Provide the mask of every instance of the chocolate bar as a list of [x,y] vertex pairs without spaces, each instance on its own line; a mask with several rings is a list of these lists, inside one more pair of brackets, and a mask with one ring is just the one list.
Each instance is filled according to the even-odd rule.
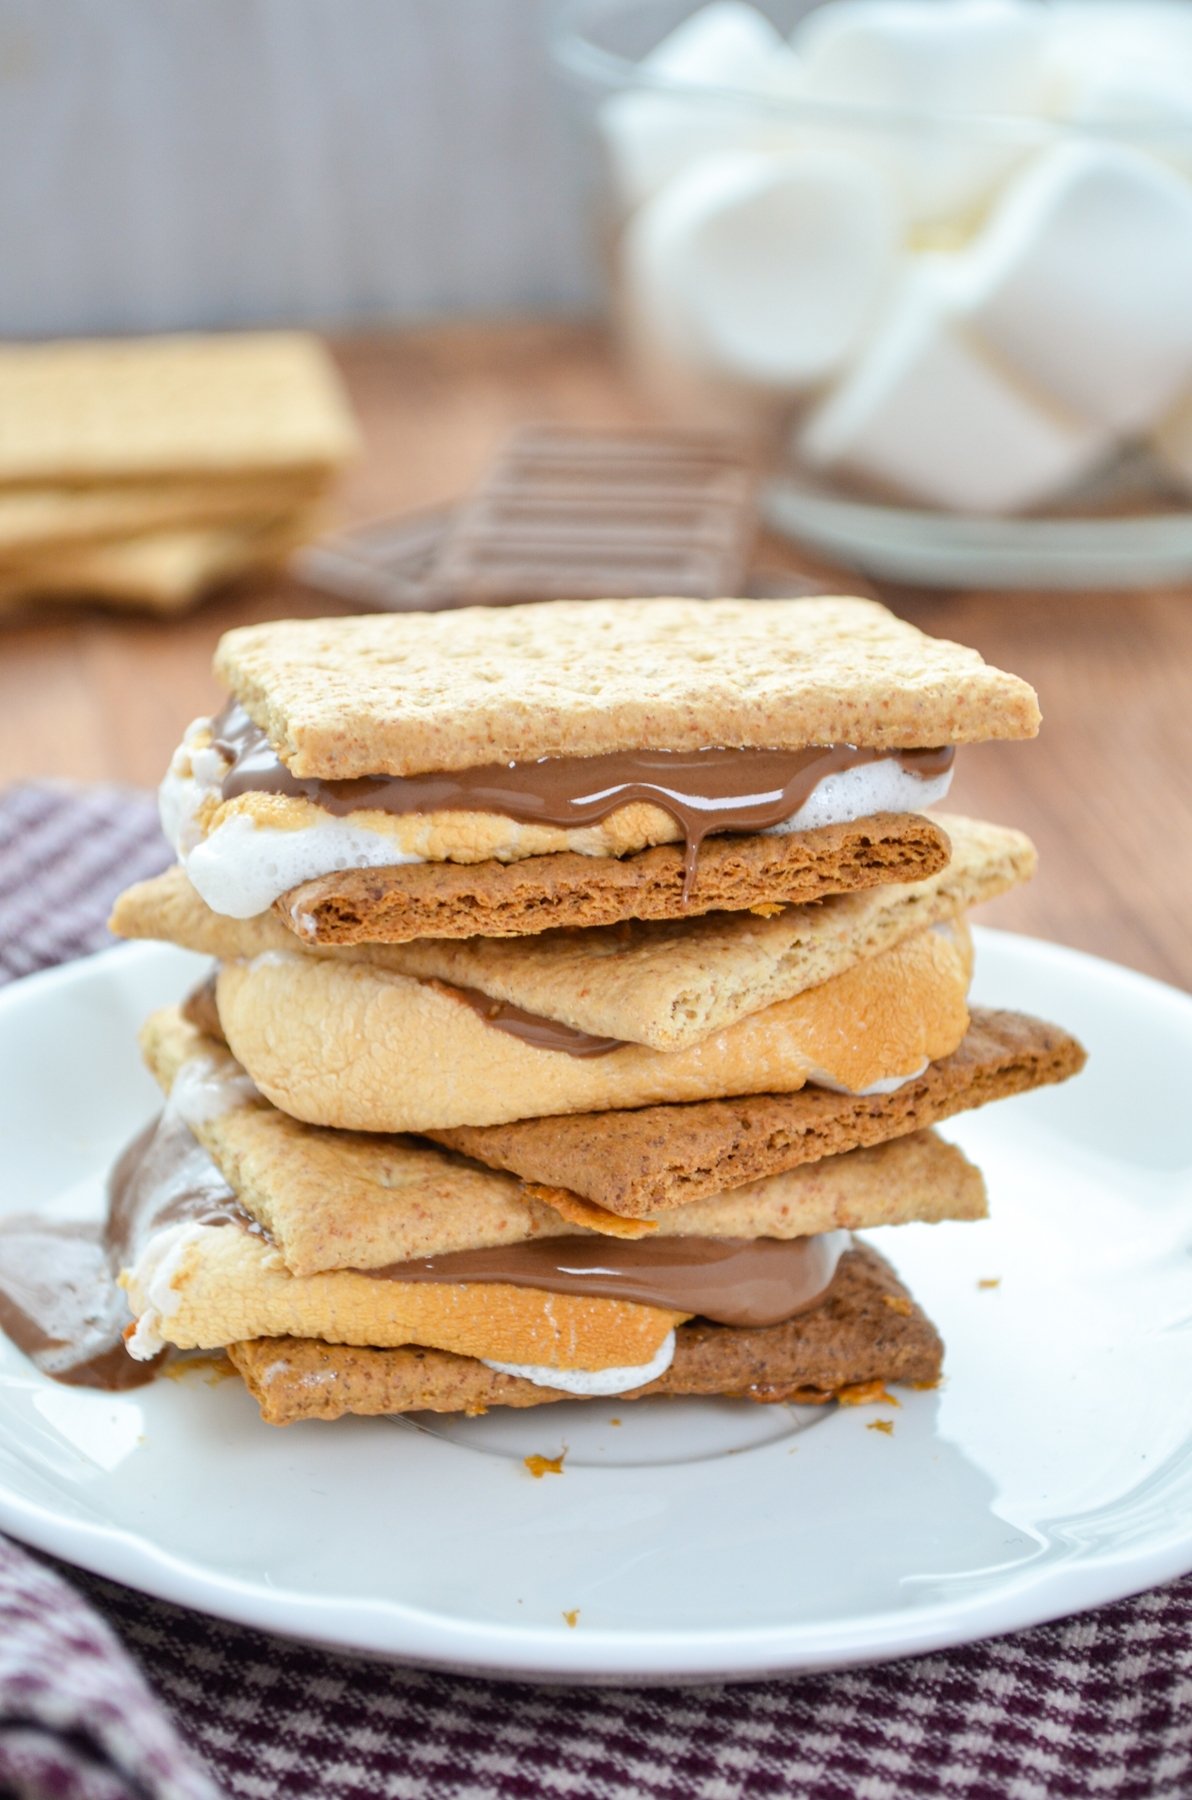
[[376,520],[304,547],[291,561],[290,570],[304,585],[368,611],[403,611],[432,610],[444,603],[433,598],[428,579],[452,517],[452,509],[444,506]]
[[739,441],[713,433],[579,431],[566,428],[528,427],[508,438],[481,484],[459,508],[441,546],[430,578],[434,589],[462,600],[492,604],[565,596],[572,598],[624,597],[647,593],[704,598],[741,592],[754,525],[752,465]]

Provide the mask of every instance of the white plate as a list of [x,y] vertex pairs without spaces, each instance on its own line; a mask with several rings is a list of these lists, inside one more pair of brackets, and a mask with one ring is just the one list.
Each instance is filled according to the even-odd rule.
[[[122,1397],[66,1388],[38,1377],[10,1344],[0,1344],[0,1527],[58,1555],[154,1594],[260,1627],[420,1663],[561,1681],[737,1678],[855,1664],[966,1642],[1105,1602],[1192,1568],[1192,999],[1112,965],[1032,941],[980,932],[976,997],[1036,1011],[1078,1032],[1093,1055],[1079,1081],[989,1108],[947,1128],[987,1172],[994,1211],[989,1223],[896,1229],[877,1236],[946,1336],[948,1381],[940,1392],[904,1395],[900,1408],[798,1409],[718,1402],[565,1405],[425,1428],[382,1419],[268,1429],[238,1381],[211,1384],[198,1370]],[[184,952],[137,945],[17,984],[0,999],[2,1207],[98,1208],[104,1167],[156,1104],[135,1050],[135,1029],[150,1006],[178,997],[201,965]],[[522,1457],[568,1450],[563,1476],[530,1477]]]

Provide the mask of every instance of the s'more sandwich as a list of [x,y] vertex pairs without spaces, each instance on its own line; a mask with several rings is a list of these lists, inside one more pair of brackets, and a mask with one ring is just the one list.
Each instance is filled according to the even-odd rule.
[[923,815],[945,798],[957,745],[1035,735],[1038,705],[1029,684],[986,665],[976,652],[923,634],[876,603],[849,597],[785,601],[596,601],[314,621],[279,621],[228,632],[217,649],[216,672],[229,694],[222,711],[189,727],[162,790],[163,821],[191,885],[214,912],[243,920],[273,909],[288,931],[305,944],[398,943],[423,938],[517,937],[556,927],[582,928],[795,902],[928,875],[948,861],[946,832]]
[[[957,743],[1034,732],[1034,694],[963,649],[925,638],[867,601],[625,602],[253,628],[224,639],[216,664],[233,696],[223,714],[190,728],[162,794],[180,865],[121,896],[112,923],[122,936],[163,939],[212,957],[213,975],[185,1003],[148,1021],[141,1047],[168,1100],[162,1123],[122,1163],[111,1197],[134,1356],[225,1348],[269,1421],[666,1394],[825,1402],[938,1378],[943,1350],[934,1328],[860,1229],[984,1216],[981,1174],[933,1128],[958,1112],[1074,1074],[1083,1053],[1063,1031],[1021,1015],[969,1010],[969,909],[1031,876],[1035,853],[1020,833],[939,811]],[[178,1205],[177,1160],[207,1158],[194,1205]]]

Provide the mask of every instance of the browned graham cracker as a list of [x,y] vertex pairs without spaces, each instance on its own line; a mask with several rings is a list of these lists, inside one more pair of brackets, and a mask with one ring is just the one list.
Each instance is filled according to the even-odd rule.
[[958,1049],[891,1094],[858,1097],[809,1086],[797,1092],[529,1120],[488,1127],[464,1127],[428,1133],[438,1143],[538,1184],[568,1189],[622,1216],[643,1217],[856,1147],[883,1142],[1001,1098],[1068,1079],[1084,1066],[1085,1053],[1077,1041],[1060,1028],[1015,1012],[973,1009],[969,1031]]
[[398,943],[426,937],[447,938],[520,936],[556,927],[608,925],[627,919],[667,919],[778,902],[798,903],[885,883],[921,880],[943,868],[950,856],[947,835],[927,818],[912,814],[878,814],[860,821],[798,833],[714,836],[702,845],[692,890],[685,903],[683,846],[662,845],[621,859],[564,852],[510,863],[432,863],[343,871],[301,884],[275,902],[279,916],[303,941],[323,944]]
[[[822,1402],[867,1383],[906,1382],[931,1385],[939,1378],[943,1349],[938,1333],[881,1256],[867,1246],[856,1245],[842,1260],[828,1300],[811,1311],[774,1327],[741,1329],[695,1321],[677,1328],[674,1362],[663,1376],[642,1388],[616,1396],[616,1404],[653,1395],[717,1395],[764,1401]],[[523,1408],[577,1397],[492,1371],[475,1359],[424,1348],[366,1349],[330,1345],[314,1339],[268,1338],[232,1344],[228,1353],[260,1407],[265,1422],[281,1425],[304,1419],[334,1419],[347,1414],[380,1415],[422,1410],[475,1413],[500,1405]]]

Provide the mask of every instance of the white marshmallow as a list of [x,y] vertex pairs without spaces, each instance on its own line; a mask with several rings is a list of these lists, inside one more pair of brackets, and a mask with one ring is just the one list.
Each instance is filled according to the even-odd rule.
[[1057,108],[1064,118],[1080,126],[1105,127],[1127,136],[1133,147],[1159,158],[1186,175],[1192,174],[1192,69],[1164,69],[1126,61],[1112,65],[1073,71]]
[[1171,406],[1192,379],[1192,187],[1146,154],[1109,143],[1083,143],[1054,149],[1014,183],[964,262],[962,311],[970,327],[1024,379],[1079,417],[1123,433],[1146,428]]
[[890,1094],[920,1077],[929,1066],[929,1059],[924,1059],[916,1068],[904,1075],[880,1078],[873,1083],[859,1090],[849,1089],[826,1072],[816,1069],[811,1070],[807,1077],[809,1084],[822,1087],[841,1094],[853,1094],[859,1097],[865,1097]]
[[1192,394],[1161,424],[1152,441],[1153,448],[1160,459],[1178,481],[1192,491]]
[[163,1325],[176,1312],[181,1301],[181,1293],[174,1281],[192,1250],[209,1231],[227,1228],[181,1221],[154,1233],[144,1246],[133,1265],[129,1284],[145,1295],[145,1304],[136,1321],[135,1329],[125,1341],[128,1352],[137,1360],[150,1360],[167,1348],[168,1341],[163,1332]]
[[1071,486],[1091,468],[1106,445],[1106,434],[1054,411],[1011,383],[958,325],[954,316],[953,281],[943,259],[923,258],[907,277],[895,306],[852,370],[796,433],[795,451],[813,467],[859,475],[929,505],[974,514],[992,514],[1025,508]]
[[796,814],[769,830],[778,835],[861,819],[880,812],[916,812],[941,803],[949,792],[955,765],[934,778],[924,779],[906,772],[896,757],[885,758],[831,774],[822,779]]
[[671,345],[671,353],[693,365],[762,388],[798,393],[839,368],[868,328],[894,276],[898,257],[898,222],[892,196],[878,169],[840,151],[808,149],[765,158],[741,153],[700,161],[675,179],[629,223],[624,242],[624,272],[634,305],[652,315],[655,334]]
[[485,1365],[494,1371],[523,1379],[537,1385],[589,1397],[607,1396],[627,1392],[658,1378],[669,1368],[674,1356],[675,1336],[672,1329],[664,1339],[654,1357],[646,1365],[613,1367],[596,1370],[563,1369],[547,1365],[521,1365],[482,1358]]
[[343,869],[384,867],[421,861],[419,857],[403,853],[391,837],[332,818],[291,831],[256,826],[249,816],[238,814],[224,820],[183,859],[188,879],[207,905],[224,916],[244,919],[265,912],[280,895],[306,881]]
[[1051,29],[1050,58],[1061,83],[1068,73],[1129,69],[1177,72],[1192,72],[1192,9],[1185,0],[1051,0],[1047,10]]
[[[1047,13],[1032,0],[837,0],[808,14],[791,38],[802,63],[802,91],[807,99],[897,115],[871,145],[901,190],[911,220],[926,224],[962,218],[981,206],[1015,162],[1038,140],[1038,128],[1025,121],[1042,110],[1049,74]],[[969,123],[974,114],[1004,120],[1001,125]]]
[[258,1091],[246,1073],[234,1066],[203,1055],[190,1059],[180,1067],[170,1090],[166,1112],[179,1118],[193,1132],[234,1110],[260,1098]]
[[617,189],[627,207],[636,207],[694,159],[722,150],[775,147],[794,133],[777,112],[768,118],[756,106],[730,98],[733,92],[779,98],[798,89],[798,62],[778,31],[760,11],[740,0],[716,0],[695,12],[640,61],[642,76],[659,87],[631,89],[611,96],[600,108],[599,121]]

